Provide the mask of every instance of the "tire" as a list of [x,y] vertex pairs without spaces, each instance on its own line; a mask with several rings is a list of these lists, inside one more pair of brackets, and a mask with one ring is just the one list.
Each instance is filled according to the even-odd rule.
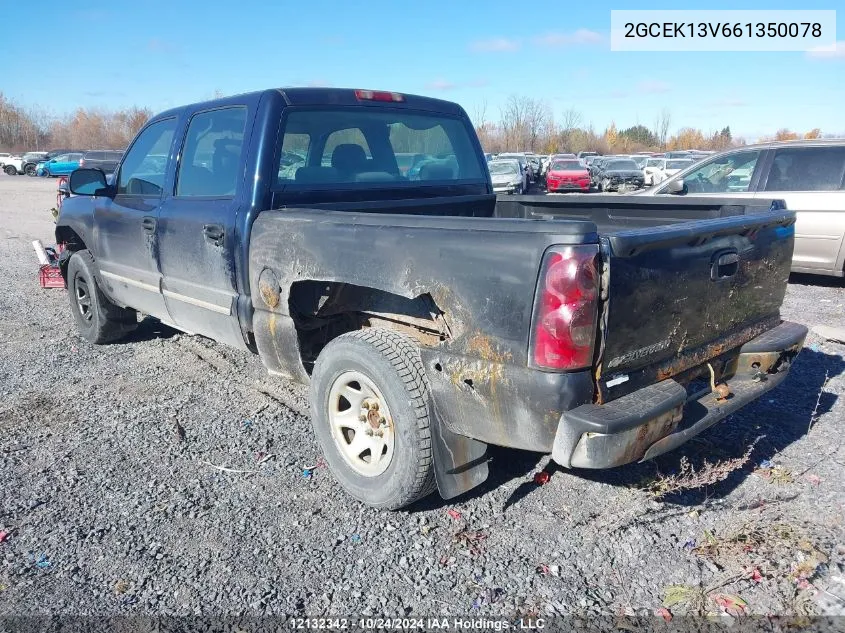
[[[417,347],[403,335],[385,329],[366,329],[345,334],[329,342],[319,355],[314,367],[311,383],[312,424],[318,441],[334,478],[351,496],[372,507],[393,510],[406,506],[430,494],[436,487],[434,476],[430,426],[431,422],[429,388]],[[386,434],[369,440],[364,434],[378,424],[376,431]],[[374,464],[371,445],[375,445],[382,460]],[[355,441],[359,432],[361,439],[356,448]],[[369,451],[369,464],[364,457]]]
[[17,170],[15,166],[11,165],[8,165],[4,166],[4,171],[7,175],[12,176],[18,175],[17,174]]
[[137,325],[137,317],[134,310],[122,308],[112,303],[101,290],[96,279],[96,265],[92,256],[88,250],[82,250],[73,254],[69,260],[67,270],[67,280],[68,294],[72,313],[80,335],[90,343],[101,344],[116,341],[135,329]]
[[27,176],[34,177],[36,174],[36,166],[33,164],[27,164],[24,168],[24,172]]

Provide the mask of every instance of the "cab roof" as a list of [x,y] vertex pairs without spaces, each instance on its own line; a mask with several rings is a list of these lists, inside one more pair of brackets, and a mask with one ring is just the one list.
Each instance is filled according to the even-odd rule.
[[310,87],[286,87],[239,94],[177,107],[157,114],[154,119],[181,114],[186,111],[197,111],[241,103],[257,102],[263,97],[283,99],[285,104],[291,106],[356,106],[396,108],[430,112],[465,117],[466,113],[460,105],[448,101],[417,95],[402,93],[393,93],[401,95],[403,101],[381,101],[362,99],[355,94],[362,89]]

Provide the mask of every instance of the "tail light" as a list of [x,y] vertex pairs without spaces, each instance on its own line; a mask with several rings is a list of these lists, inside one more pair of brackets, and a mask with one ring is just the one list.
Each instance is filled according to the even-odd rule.
[[532,333],[529,352],[533,366],[543,369],[558,370],[575,370],[591,366],[596,335],[599,288],[599,278],[597,266],[598,245],[585,245],[576,247],[554,247],[545,253],[535,299]]
[[383,91],[361,90],[355,90],[355,95],[358,100],[365,100],[387,102],[404,102],[405,100],[404,95],[399,93]]

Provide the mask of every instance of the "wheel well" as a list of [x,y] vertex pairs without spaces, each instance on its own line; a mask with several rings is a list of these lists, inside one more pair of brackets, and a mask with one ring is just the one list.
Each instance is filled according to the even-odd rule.
[[293,283],[290,289],[288,305],[290,314],[296,327],[300,357],[304,368],[310,374],[320,351],[333,339],[345,333],[372,327],[390,329],[401,332],[417,341],[420,346],[433,346],[452,337],[443,313],[428,293],[411,298],[378,289],[337,282],[306,280]]
[[70,256],[73,252],[87,249],[87,247],[81,237],[69,226],[57,226],[55,234],[57,243],[64,245],[64,253],[68,253],[59,257],[59,266],[63,277],[67,280],[67,267]]

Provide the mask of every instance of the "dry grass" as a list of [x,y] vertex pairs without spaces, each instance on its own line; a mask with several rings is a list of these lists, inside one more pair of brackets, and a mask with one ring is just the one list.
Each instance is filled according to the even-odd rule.
[[661,474],[643,488],[656,499],[660,499],[669,495],[689,490],[694,490],[711,486],[728,478],[732,473],[741,469],[746,466],[757,443],[762,438],[758,437],[751,444],[743,455],[735,458],[712,462],[706,461],[697,469],[690,463],[685,455],[681,460],[678,472],[668,475]]

